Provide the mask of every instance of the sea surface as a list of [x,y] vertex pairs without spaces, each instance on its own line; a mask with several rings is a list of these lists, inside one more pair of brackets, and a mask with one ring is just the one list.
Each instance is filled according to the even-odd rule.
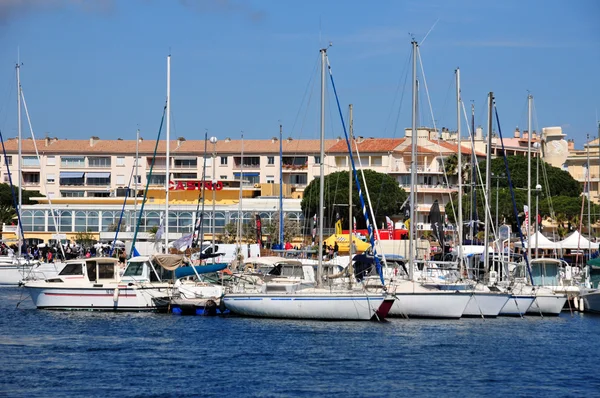
[[557,317],[439,320],[416,320],[394,319],[384,323],[269,320],[234,317],[177,316],[168,314],[132,313],[62,312],[35,309],[27,293],[21,288],[0,288],[0,397],[178,397],[182,396],[221,397],[322,397],[400,397],[404,396],[469,397],[600,397],[600,316],[566,312]]

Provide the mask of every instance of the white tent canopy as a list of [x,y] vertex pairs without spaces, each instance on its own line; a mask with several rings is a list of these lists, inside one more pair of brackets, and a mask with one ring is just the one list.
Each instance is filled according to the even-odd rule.
[[584,250],[590,248],[595,250],[599,248],[599,244],[591,242],[577,231],[575,231],[570,235],[559,243],[563,249],[579,249]]
[[[541,232],[537,231],[535,234],[531,235],[532,249],[538,248],[539,249],[558,249],[561,247],[559,242],[553,242],[544,236]],[[521,247],[521,243],[517,241],[514,245],[517,247]],[[525,242],[525,247],[527,247],[527,242]]]

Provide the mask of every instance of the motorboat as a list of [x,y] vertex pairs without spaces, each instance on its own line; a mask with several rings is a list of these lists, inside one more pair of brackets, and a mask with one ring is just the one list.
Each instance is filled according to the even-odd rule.
[[135,256],[128,261],[123,275],[119,276],[118,259],[107,257],[96,257],[67,260],[64,267],[57,276],[49,279],[28,281],[23,286],[29,292],[36,307],[40,309],[83,310],[128,311],[153,311],[165,309],[173,292],[172,273],[182,262],[182,256],[170,255]]

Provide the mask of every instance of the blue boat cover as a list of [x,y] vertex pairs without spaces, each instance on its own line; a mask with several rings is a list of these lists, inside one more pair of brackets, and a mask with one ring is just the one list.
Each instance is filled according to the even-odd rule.
[[[227,267],[227,263],[214,263],[216,264],[211,264],[195,266],[194,267],[190,266],[183,267],[175,269],[175,274],[176,278],[180,278],[197,275],[196,273],[200,274],[204,274],[209,273],[220,271]],[[195,267],[196,272],[193,271]]]

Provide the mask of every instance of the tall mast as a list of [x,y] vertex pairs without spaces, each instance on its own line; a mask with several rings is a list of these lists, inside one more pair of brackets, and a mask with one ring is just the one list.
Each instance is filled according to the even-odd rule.
[[243,211],[242,204],[243,192],[242,187],[244,178],[243,175],[244,148],[244,136],[242,131],[241,138],[241,152],[240,175],[239,198],[238,214],[237,237],[238,250],[241,252],[242,237],[243,217]]
[[137,208],[138,186],[138,182],[139,174],[138,170],[139,162],[139,147],[140,133],[140,129],[138,128],[136,132],[136,151],[135,166],[135,170],[134,191],[135,189],[134,198],[134,215],[133,220],[137,220]]
[[322,250],[323,246],[323,236],[324,214],[324,160],[325,114],[325,66],[326,48],[320,49],[321,57],[321,98],[320,121],[320,180],[319,203],[319,223],[318,225],[319,237],[317,278],[317,285],[319,288],[322,284],[323,268],[322,260],[323,256]]
[[471,208],[470,232],[471,242],[474,238],[474,228],[475,224],[478,220],[477,213],[476,190],[476,166],[475,145],[475,113],[474,104],[471,104],[471,148],[472,152],[471,161],[471,195],[472,193]]
[[417,119],[416,113],[417,109],[417,64],[416,60],[418,44],[414,39],[412,42],[412,55],[413,59],[412,72],[412,120],[411,143],[411,160],[410,201],[410,214],[409,218],[410,222],[409,229],[409,276],[410,280],[413,280],[415,256],[414,249],[415,251],[416,225],[415,215],[416,213],[416,196],[415,192],[416,182],[417,152],[417,131],[416,127]]
[[488,207],[490,193],[491,179],[491,155],[492,133],[492,121],[493,105],[494,101],[493,92],[490,92],[488,98],[488,126],[486,152],[486,178],[484,190],[484,207],[485,211],[484,224],[484,270],[489,270],[489,246],[488,242],[489,238],[489,205]]
[[171,55],[168,55],[167,60],[167,93],[166,126],[166,167],[165,190],[165,216],[164,220],[165,248],[165,253],[168,253],[169,229],[169,191],[170,169],[170,132],[171,100],[170,95],[171,83],[170,78],[171,70]]
[[[349,210],[348,214],[349,224],[349,248],[350,264],[352,264],[353,248],[353,211],[352,184],[353,176],[352,163],[350,159],[351,154],[350,153],[348,158],[349,174]],[[352,148],[353,136],[353,105],[349,103],[349,140],[351,144],[349,148]],[[352,277],[350,277],[350,282],[352,282]]]
[[[16,65],[17,93],[17,105],[18,127],[18,204],[17,213],[20,214],[22,206],[22,133],[21,100],[20,66],[19,60]],[[22,227],[20,224],[19,228],[18,237],[18,257],[20,258],[22,254],[22,247],[23,243],[22,238]]]
[[280,123],[279,130],[279,153],[280,157],[279,180],[280,191],[279,194],[279,242],[280,250],[284,248],[283,243],[284,245],[284,227],[283,204],[283,185],[282,170],[283,166],[282,153],[282,126]]
[[462,193],[463,189],[462,184],[462,155],[461,132],[461,100],[460,77],[460,69],[456,68],[456,90],[457,112],[457,151],[458,165],[457,163],[458,171],[458,224],[457,226],[458,238],[457,242],[458,246],[458,254],[459,264],[462,265],[462,259],[463,215]]
[[590,147],[590,138],[588,133],[587,136],[587,176],[586,180],[587,192],[587,202],[588,234],[588,238],[589,242],[588,247],[588,254],[591,247],[591,242],[592,236],[591,229],[591,213],[590,204],[591,206],[590,199],[591,194],[590,179],[591,168],[590,161],[590,155],[589,151]]
[[527,171],[528,175],[527,186],[527,196],[528,216],[526,216],[527,222],[525,228],[526,228],[527,244],[527,258],[531,260],[531,239],[530,226],[532,217],[531,206],[531,143],[532,129],[531,131],[532,123],[532,101],[533,97],[529,93],[528,98],[528,148],[527,152],[528,162]]

